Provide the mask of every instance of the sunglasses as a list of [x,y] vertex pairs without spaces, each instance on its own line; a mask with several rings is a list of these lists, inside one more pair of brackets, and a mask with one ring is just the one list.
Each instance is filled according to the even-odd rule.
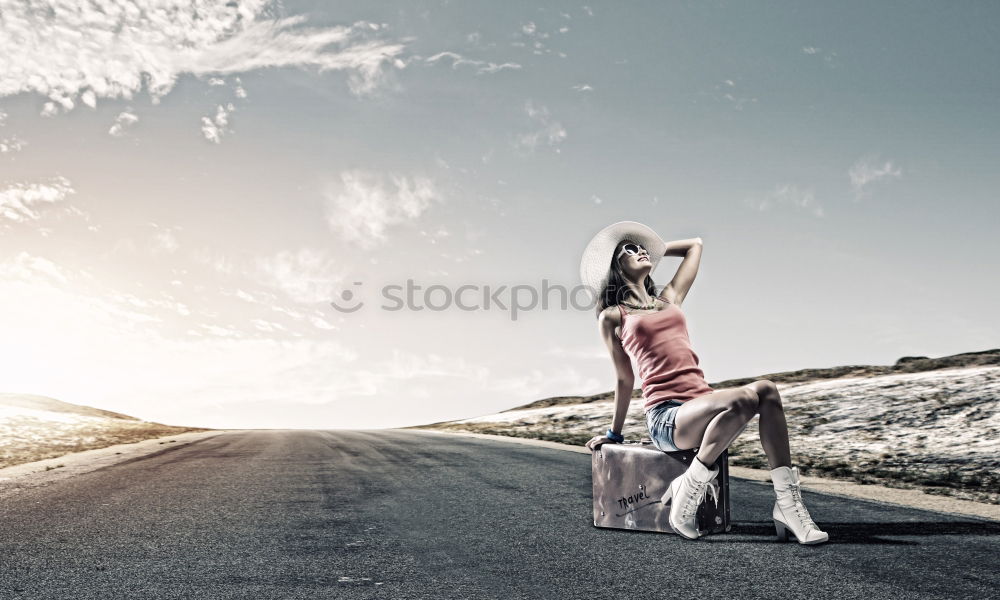
[[634,255],[638,254],[642,250],[646,250],[641,245],[634,243],[626,243],[618,254],[616,260],[626,254],[630,255]]

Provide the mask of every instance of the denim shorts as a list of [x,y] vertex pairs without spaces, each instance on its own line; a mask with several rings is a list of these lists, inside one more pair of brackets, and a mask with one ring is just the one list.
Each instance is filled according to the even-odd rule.
[[650,434],[650,438],[657,449],[666,452],[675,452],[681,450],[674,445],[674,436],[676,413],[682,402],[674,400],[668,400],[656,405],[647,412],[647,426]]

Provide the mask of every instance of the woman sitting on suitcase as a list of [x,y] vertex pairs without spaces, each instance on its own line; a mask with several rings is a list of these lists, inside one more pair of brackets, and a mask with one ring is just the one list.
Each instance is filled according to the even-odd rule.
[[[670,503],[669,524],[676,533],[691,540],[700,537],[695,516],[710,481],[718,474],[718,467],[710,468],[757,413],[761,442],[767,456],[776,497],[772,515],[779,538],[786,539],[789,530],[802,545],[826,542],[829,536],[813,522],[801,499],[798,470],[791,465],[787,426],[779,393],[773,381],[762,380],[732,389],[713,390],[705,381],[696,353],[692,350],[681,305],[697,274],[702,250],[701,238],[665,243],[652,229],[635,222],[625,221],[609,226],[597,234],[586,247],[581,266],[582,281],[598,294],[598,328],[608,347],[618,375],[613,423],[605,436],[596,436],[585,444],[592,452],[604,443],[621,443],[624,439],[621,432],[632,395],[634,380],[630,357],[635,359],[642,382],[644,405],[650,437],[657,449],[668,452],[698,448],[697,456],[685,473],[673,480],[662,500]],[[650,274],[663,256],[683,256],[674,278],[657,296]]]

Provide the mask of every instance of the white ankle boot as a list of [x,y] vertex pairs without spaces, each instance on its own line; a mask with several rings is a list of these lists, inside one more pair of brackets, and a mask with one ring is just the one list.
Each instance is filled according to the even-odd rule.
[[829,536],[814,523],[802,501],[797,467],[779,467],[770,471],[772,480],[777,498],[772,513],[775,526],[779,541],[788,541],[788,533],[791,532],[800,544],[819,544],[827,541]]
[[719,471],[718,466],[710,470],[696,457],[684,473],[673,480],[661,500],[664,504],[671,503],[668,521],[672,529],[678,534],[688,539],[697,539],[700,535],[697,525],[696,516],[697,510],[705,498],[706,492],[710,489],[717,499],[718,491],[712,483]]

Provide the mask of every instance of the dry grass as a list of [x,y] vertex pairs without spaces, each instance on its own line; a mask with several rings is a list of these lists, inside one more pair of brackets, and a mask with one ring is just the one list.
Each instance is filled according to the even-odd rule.
[[[904,488],[1000,505],[1000,365],[1000,350],[935,359],[903,358],[893,367],[848,367],[824,370],[807,370],[713,384],[714,389],[739,386],[762,378],[777,382],[789,428],[793,460],[803,474]],[[588,397],[565,397],[546,399],[493,415],[429,425],[422,428],[483,433],[547,440],[579,445],[606,430],[614,411],[611,392]],[[731,464],[767,469],[755,418],[730,448]],[[623,431],[628,439],[648,437],[641,401],[632,402]],[[805,378],[804,373],[825,375],[814,379]]]
[[92,430],[85,433],[67,438],[57,438],[25,443],[13,444],[6,442],[0,445],[0,468],[57,457],[70,453],[106,447],[119,444],[136,442],[152,438],[174,435],[185,432],[206,430],[201,428],[177,427],[139,421],[118,423],[115,426],[96,431]]
[[71,404],[42,396],[14,394],[0,394],[0,468],[62,456],[66,454],[193,431],[205,431],[201,428],[180,427],[142,421],[130,416],[85,406]]

